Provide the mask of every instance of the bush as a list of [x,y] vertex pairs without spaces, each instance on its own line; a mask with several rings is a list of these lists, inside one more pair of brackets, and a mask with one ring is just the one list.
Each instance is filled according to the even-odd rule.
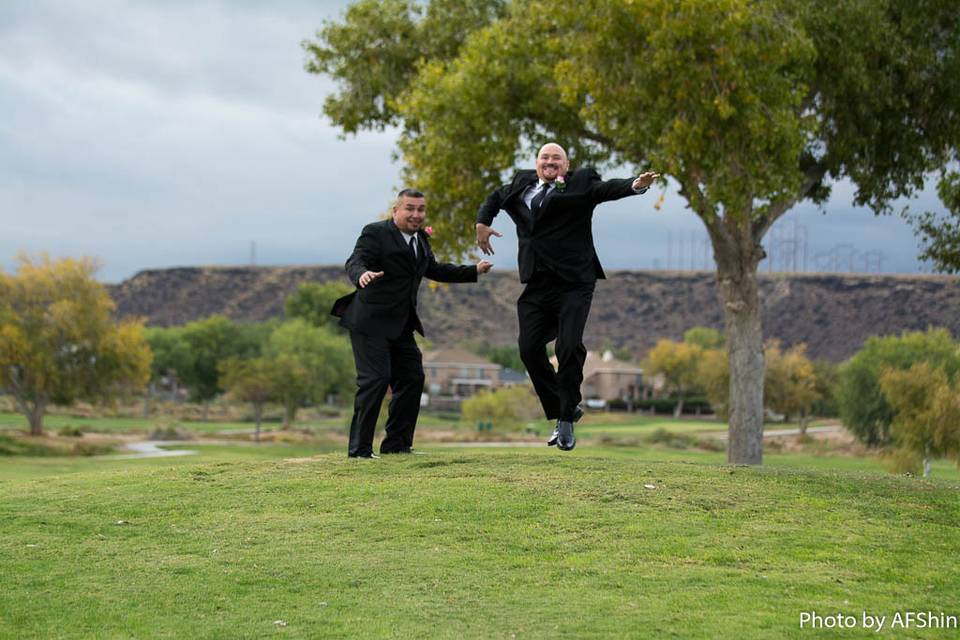
[[493,391],[484,391],[464,401],[461,406],[463,421],[468,424],[485,423],[492,423],[494,429],[518,429],[540,417],[541,407],[531,388],[524,386],[517,386]]

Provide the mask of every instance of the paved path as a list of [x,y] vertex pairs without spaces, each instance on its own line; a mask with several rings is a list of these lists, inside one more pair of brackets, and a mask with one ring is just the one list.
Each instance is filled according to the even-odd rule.
[[141,441],[126,444],[124,448],[136,452],[131,454],[100,456],[103,459],[117,460],[147,458],[162,457],[174,457],[197,454],[198,452],[194,450],[167,450],[160,447],[163,446],[170,446],[179,443],[172,441]]
[[[800,435],[800,428],[792,428],[790,429],[764,430],[763,437],[765,438]],[[807,427],[807,434],[832,433],[843,431],[843,427],[839,425],[828,425],[817,427]],[[724,431],[715,434],[718,439],[725,440],[728,438],[728,433]],[[705,434],[708,435],[714,435],[714,434]]]

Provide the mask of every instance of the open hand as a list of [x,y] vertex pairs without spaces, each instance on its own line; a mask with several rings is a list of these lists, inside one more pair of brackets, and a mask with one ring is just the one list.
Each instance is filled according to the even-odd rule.
[[477,239],[477,243],[485,255],[492,255],[495,253],[492,247],[490,240],[490,236],[502,237],[502,234],[501,234],[490,227],[481,223],[476,223]]
[[632,188],[635,190],[639,190],[650,186],[656,179],[660,177],[660,174],[650,171],[651,172],[646,172],[637,177],[632,184]]
[[374,272],[370,271],[366,271],[361,275],[359,279],[358,284],[360,288],[364,288],[376,280],[380,278],[384,275],[384,271]]
[[484,274],[490,271],[493,265],[492,263],[486,260],[481,260],[476,266],[478,275]]

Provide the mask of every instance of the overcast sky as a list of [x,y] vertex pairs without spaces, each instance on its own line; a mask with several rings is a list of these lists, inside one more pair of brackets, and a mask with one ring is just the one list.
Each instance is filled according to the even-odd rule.
[[[1,0],[0,5],[0,268],[12,269],[17,252],[99,257],[103,281],[117,282],[143,269],[174,266],[249,264],[253,242],[257,264],[343,264],[363,223],[378,218],[398,186],[399,166],[391,161],[396,133],[366,133],[343,140],[321,113],[323,97],[334,89],[330,80],[304,72],[301,40],[312,37],[325,18],[339,18],[349,2],[336,0],[125,1],[115,0]],[[773,230],[788,240],[794,229],[806,237],[807,267],[912,272],[926,269],[915,259],[918,249],[910,229],[897,218],[876,219],[870,211],[852,208],[850,184],[839,184],[824,215],[811,205],[800,205]],[[704,266],[702,225],[670,189],[659,211],[653,209],[660,192],[601,206],[595,218],[595,236],[601,260],[609,268],[654,268]],[[507,234],[497,245],[496,267],[516,268],[515,236],[505,215],[494,226]],[[914,206],[942,210],[932,185]]]

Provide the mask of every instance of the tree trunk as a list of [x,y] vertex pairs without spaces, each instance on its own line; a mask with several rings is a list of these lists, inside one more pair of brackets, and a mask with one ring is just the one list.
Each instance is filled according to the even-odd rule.
[[799,422],[799,428],[801,436],[806,436],[809,418],[805,411],[802,411],[800,415]]
[[684,403],[682,395],[678,396],[678,400],[674,410],[674,418],[678,418],[682,415],[683,411],[683,403]]
[[45,404],[38,401],[34,406],[28,409],[27,415],[29,423],[31,436],[43,436],[43,419],[45,411]]
[[287,402],[285,405],[284,417],[283,422],[282,429],[285,430],[289,429],[294,421],[297,408],[295,402]]
[[764,369],[763,339],[758,286],[756,270],[763,251],[750,242],[741,241],[736,249],[728,247],[715,247],[719,293],[724,306],[730,376],[728,456],[728,463],[762,465],[763,443],[763,391]]
[[147,388],[145,392],[144,398],[143,417],[146,419],[150,417],[150,412],[151,408],[150,403],[155,390],[155,382],[151,381]]
[[260,441],[261,426],[263,403],[254,403],[256,425],[255,430],[255,441],[258,442]]
[[928,442],[925,447],[925,454],[923,462],[923,478],[929,478],[931,474],[932,470],[932,462],[930,453],[931,449],[930,445]]

